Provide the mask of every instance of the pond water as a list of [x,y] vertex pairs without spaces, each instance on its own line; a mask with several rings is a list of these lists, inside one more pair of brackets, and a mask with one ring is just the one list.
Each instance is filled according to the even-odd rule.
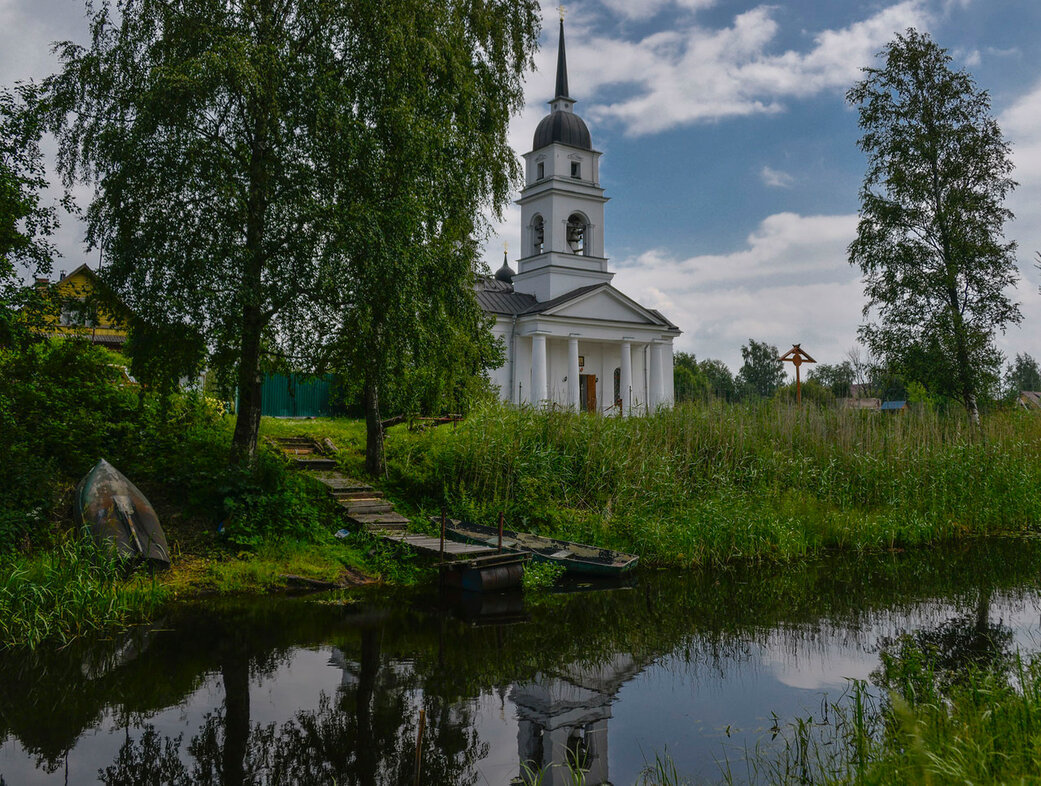
[[542,784],[571,782],[562,763],[570,750],[583,756],[587,784],[632,784],[655,755],[667,752],[682,776],[717,782],[725,759],[740,781],[747,752],[771,745],[772,729],[797,716],[820,716],[828,702],[841,699],[850,679],[870,679],[887,639],[903,632],[941,632],[955,663],[991,646],[1037,651],[1041,605],[1041,542],[990,539],[925,553],[832,557],[795,566],[638,575],[629,585],[604,589],[577,585],[532,604],[519,596],[449,597],[429,588],[404,592],[378,589],[343,599],[326,596],[213,601],[176,606],[162,619],[122,635],[37,654],[0,654],[0,782],[7,784],[280,784],[284,783],[413,784],[417,735],[422,715],[421,782],[428,784],[508,784],[522,773],[522,762],[545,771]]

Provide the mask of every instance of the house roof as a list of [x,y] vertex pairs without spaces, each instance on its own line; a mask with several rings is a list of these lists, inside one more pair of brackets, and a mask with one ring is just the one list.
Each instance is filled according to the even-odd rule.
[[1020,391],[1020,399],[1024,406],[1030,406],[1041,409],[1041,392],[1037,391]]

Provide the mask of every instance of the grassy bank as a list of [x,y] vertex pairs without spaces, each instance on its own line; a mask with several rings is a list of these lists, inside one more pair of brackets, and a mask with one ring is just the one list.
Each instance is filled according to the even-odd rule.
[[434,510],[445,503],[452,512],[490,525],[503,510],[512,526],[635,552],[650,564],[680,566],[753,558],[789,559],[831,547],[852,549],[908,547],[969,535],[1031,531],[1041,525],[1041,419],[1027,412],[996,412],[977,429],[962,418],[927,413],[892,416],[764,403],[687,405],[646,418],[619,419],[491,406],[473,413],[463,424],[415,434],[394,431],[387,444],[391,488],[399,495]]
[[[44,640],[64,641],[86,632],[148,616],[166,599],[197,593],[267,591],[293,585],[286,574],[327,582],[353,582],[368,574],[399,575],[401,567],[373,547],[364,535],[341,541],[332,536],[345,522],[320,483],[293,470],[284,458],[262,449],[254,463],[233,463],[230,448],[233,421],[218,402],[196,395],[161,397],[127,384],[121,368],[126,359],[102,348],[73,340],[42,341],[21,349],[0,349],[0,453],[6,457],[4,485],[0,486],[0,647],[36,644]],[[90,557],[72,513],[72,488],[102,456],[110,461],[149,497],[160,516],[173,554],[173,569],[148,582],[126,577],[123,568]]]

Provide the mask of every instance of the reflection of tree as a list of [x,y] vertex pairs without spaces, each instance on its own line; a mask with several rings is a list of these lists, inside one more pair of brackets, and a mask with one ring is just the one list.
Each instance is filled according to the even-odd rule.
[[126,741],[120,749],[116,762],[98,773],[99,780],[107,786],[187,786],[190,782],[187,769],[179,757],[182,735],[175,738],[161,737],[152,724],[146,724],[139,740],[134,740],[128,735]]
[[[178,756],[182,738],[162,738],[149,726],[139,740],[128,738],[115,763],[104,771],[104,783],[113,786],[140,783],[175,786],[189,783],[200,786],[254,786],[293,783],[333,783],[366,786],[413,783],[416,724],[419,706],[428,710],[422,763],[423,783],[470,784],[477,782],[476,762],[487,753],[487,746],[481,744],[469,713],[436,698],[423,696],[414,671],[383,668],[379,630],[367,629],[362,633],[356,679],[344,682],[332,698],[323,691],[316,709],[302,710],[281,726],[249,724],[249,661],[241,649],[225,645],[221,667],[225,695],[223,707],[206,715],[202,726],[188,744],[187,751],[194,763],[190,779]],[[165,762],[153,776],[146,767],[149,760]]]
[[881,664],[872,679],[880,686],[896,692],[908,699],[915,698],[920,701],[927,696],[934,696],[965,680],[973,670],[1004,673],[1012,663],[1013,632],[1004,624],[990,622],[991,587],[980,587],[973,608],[951,618],[936,626],[882,640],[880,654]]

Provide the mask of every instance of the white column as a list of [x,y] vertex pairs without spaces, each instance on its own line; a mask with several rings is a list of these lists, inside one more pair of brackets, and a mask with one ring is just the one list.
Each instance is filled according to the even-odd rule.
[[569,405],[576,411],[581,411],[580,392],[580,384],[579,351],[577,334],[570,334],[568,341],[568,397]]
[[671,340],[662,345],[663,389],[663,395],[666,405],[671,408],[675,405],[674,368],[673,345]]
[[623,338],[621,345],[620,380],[620,396],[622,400],[622,415],[631,415],[632,399],[632,367],[631,340]]
[[663,404],[662,363],[661,343],[655,342],[650,345],[650,351],[649,398],[648,404],[651,411],[653,411]]
[[532,378],[531,401],[534,406],[541,407],[547,398],[547,367],[546,344],[546,335],[541,333],[532,334],[532,354],[531,365],[532,369],[531,380]]

